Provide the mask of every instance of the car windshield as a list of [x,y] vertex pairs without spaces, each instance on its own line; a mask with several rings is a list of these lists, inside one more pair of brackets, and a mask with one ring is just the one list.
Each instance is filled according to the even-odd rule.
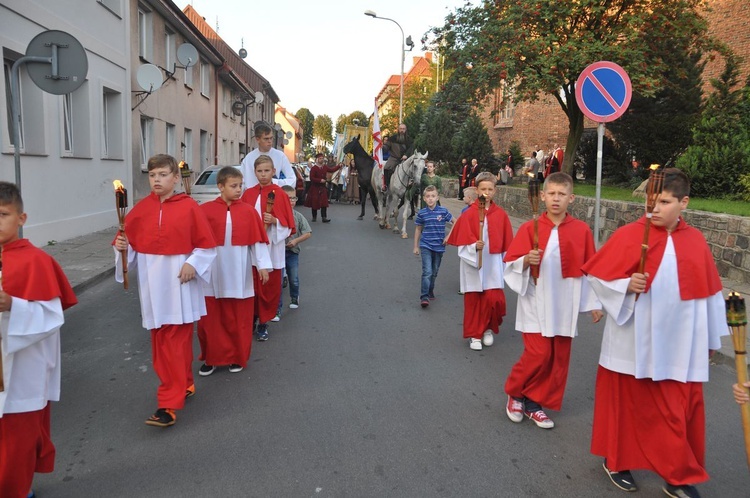
[[216,185],[217,181],[218,170],[205,170],[200,176],[195,183],[195,185],[206,185],[204,186]]

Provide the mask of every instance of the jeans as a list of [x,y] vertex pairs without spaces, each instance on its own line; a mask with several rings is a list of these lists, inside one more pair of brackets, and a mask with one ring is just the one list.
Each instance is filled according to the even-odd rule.
[[[291,251],[285,251],[286,264],[286,271],[288,279],[290,298],[299,298],[299,278],[298,274],[299,258],[299,254]],[[281,313],[283,305],[283,290],[282,288],[278,309],[277,315]]]
[[422,261],[422,273],[420,299],[426,299],[434,295],[434,290],[435,282],[441,262],[443,254],[443,252],[437,252],[424,248],[420,248],[420,250]]

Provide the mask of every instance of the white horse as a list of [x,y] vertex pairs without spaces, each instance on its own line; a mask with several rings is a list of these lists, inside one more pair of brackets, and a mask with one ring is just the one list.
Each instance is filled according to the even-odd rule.
[[425,168],[425,159],[429,156],[427,152],[423,155],[416,151],[414,154],[396,166],[390,180],[388,191],[382,192],[384,170],[380,168],[374,168],[372,178],[372,184],[375,188],[378,200],[379,212],[379,224],[381,229],[390,228],[389,218],[394,217],[394,233],[401,233],[402,238],[408,238],[406,231],[406,226],[408,202],[404,202],[404,209],[402,215],[402,228],[398,229],[398,214],[397,207],[400,201],[404,196],[408,187],[412,183],[419,187],[422,174]]

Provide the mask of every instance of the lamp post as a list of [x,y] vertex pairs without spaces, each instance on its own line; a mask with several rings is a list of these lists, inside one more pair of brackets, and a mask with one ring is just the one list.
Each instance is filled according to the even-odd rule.
[[411,35],[406,41],[403,29],[399,23],[393,19],[378,16],[373,10],[366,10],[364,14],[373,18],[390,21],[396,24],[400,29],[402,36],[402,43],[401,48],[402,53],[401,62],[400,85],[399,108],[399,124],[403,122],[403,109],[404,87],[404,65],[406,48],[405,45],[409,45],[410,49],[409,50],[413,49],[414,44],[411,40]]

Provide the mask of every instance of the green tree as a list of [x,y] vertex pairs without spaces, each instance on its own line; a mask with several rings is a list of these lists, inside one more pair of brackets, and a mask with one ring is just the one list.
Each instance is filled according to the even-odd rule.
[[437,107],[431,107],[425,114],[423,121],[424,127],[415,140],[416,148],[422,152],[429,151],[429,158],[436,161],[445,161],[451,164],[455,158],[452,144],[452,140],[455,135],[456,126],[451,119],[451,114],[445,109]]
[[303,133],[303,147],[310,147],[312,144],[314,136],[313,135],[313,129],[315,117],[308,108],[300,108],[295,115],[300,121],[302,127]]
[[345,124],[348,124],[348,120],[346,115],[344,114],[340,114],[336,121],[335,129],[335,133],[343,133]]
[[[360,111],[354,111],[347,116],[347,124],[352,124],[366,127],[368,122],[368,116],[364,112]],[[353,122],[357,119],[357,123]]]
[[601,60],[611,60],[623,66],[630,76],[635,91],[645,96],[651,96],[664,85],[667,62],[661,50],[669,40],[670,48],[688,53],[700,51],[711,43],[706,34],[707,24],[701,13],[706,5],[705,0],[578,0],[574,2],[557,2],[540,0],[494,1],[486,0],[479,7],[468,3],[447,16],[444,26],[433,29],[434,44],[445,56],[446,66],[454,70],[451,78],[466,87],[470,100],[477,105],[505,80],[514,85],[516,101],[534,101],[544,94],[553,96],[567,116],[569,129],[563,170],[572,173],[576,150],[583,131],[583,117],[575,97],[575,82],[582,70],[590,63]]
[[496,168],[496,160],[493,155],[493,148],[487,130],[479,116],[471,114],[461,127],[458,133],[454,138],[453,143],[454,157],[466,158],[470,161],[475,157],[478,161],[482,171],[494,171]]
[[323,113],[315,118],[313,126],[313,136],[319,141],[319,145],[326,148],[333,142],[333,123],[330,117]]
[[726,60],[726,66],[719,79],[712,79],[711,83],[715,90],[708,98],[700,120],[693,131],[693,143],[677,161],[677,166],[691,178],[691,195],[698,197],[740,197],[746,192],[739,179],[744,175],[750,174],[750,77],[743,87],[737,88],[739,81],[736,56],[729,55]]

